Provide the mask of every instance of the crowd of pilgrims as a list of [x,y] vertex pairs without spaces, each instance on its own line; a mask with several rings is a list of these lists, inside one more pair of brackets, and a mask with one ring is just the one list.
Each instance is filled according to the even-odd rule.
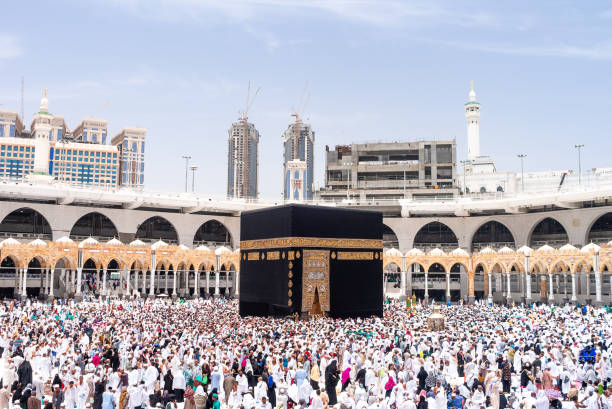
[[430,332],[426,323],[432,306],[418,305],[409,309],[403,302],[387,302],[383,318],[351,319],[312,318],[307,320],[239,317],[236,300],[141,300],[73,302],[6,301],[0,305],[0,409],[141,409],[160,407],[167,409],[270,409],[274,408],[353,409],[532,409],[565,408],[612,409],[611,315],[601,308],[567,306],[491,306],[483,304],[441,307],[441,312],[446,318],[446,330]]

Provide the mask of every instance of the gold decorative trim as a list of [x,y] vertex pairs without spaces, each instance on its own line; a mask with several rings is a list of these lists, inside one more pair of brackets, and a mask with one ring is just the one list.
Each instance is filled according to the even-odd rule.
[[373,260],[374,258],[374,253],[372,252],[338,252],[337,257],[338,260]]
[[278,251],[274,251],[270,252],[267,252],[266,260],[280,260],[280,252]]
[[376,249],[382,249],[382,240],[374,239],[345,239],[306,237],[286,237],[284,238],[263,239],[251,240],[245,240],[240,242],[240,246],[241,250],[269,249],[295,247],[326,248],[353,248]]
[[330,261],[330,252],[325,250],[312,250],[306,249],[304,252],[302,280],[302,289],[301,312],[311,311],[313,307],[313,303],[315,299],[315,292],[318,292],[319,302],[320,307],[323,311],[330,312],[330,295],[327,290],[329,287]]
[[259,259],[259,252],[251,252],[249,253],[248,254],[248,260],[251,261],[258,261]]

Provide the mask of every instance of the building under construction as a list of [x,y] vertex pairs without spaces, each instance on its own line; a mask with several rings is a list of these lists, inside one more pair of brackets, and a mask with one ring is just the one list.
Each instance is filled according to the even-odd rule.
[[228,172],[227,195],[230,198],[257,198],[258,192],[258,153],[259,133],[253,124],[249,122],[246,116],[244,116],[234,123],[228,131]]
[[284,176],[284,198],[288,200],[311,200],[313,196],[314,170],[314,141],[315,135],[310,124],[303,123],[298,114],[294,112],[295,122],[291,123],[288,128],[283,134],[283,154]]
[[439,140],[437,141],[427,141],[353,144],[349,146],[336,146],[334,151],[326,147],[326,163],[325,186],[319,193],[322,199],[333,200],[342,200],[346,198],[357,198],[361,200],[400,199],[435,199],[452,198],[457,192],[456,169],[456,144],[454,140]]

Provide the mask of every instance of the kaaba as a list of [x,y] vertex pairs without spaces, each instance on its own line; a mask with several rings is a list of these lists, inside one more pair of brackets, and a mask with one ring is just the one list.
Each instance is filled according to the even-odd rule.
[[302,316],[323,314],[335,318],[382,316],[383,308],[382,238],[383,225],[381,212],[335,208],[335,207],[290,204],[241,213],[241,224],[239,298],[240,316],[283,316],[295,314]]

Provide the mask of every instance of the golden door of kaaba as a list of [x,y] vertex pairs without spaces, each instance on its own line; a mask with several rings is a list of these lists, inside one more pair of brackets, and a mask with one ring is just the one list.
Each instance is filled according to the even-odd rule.
[[322,312],[330,312],[330,306],[329,278],[330,268],[330,263],[329,259],[330,255],[330,250],[311,250],[303,249],[302,284],[302,312],[310,312],[313,307],[313,303],[315,300],[315,292],[318,293],[318,299]]

